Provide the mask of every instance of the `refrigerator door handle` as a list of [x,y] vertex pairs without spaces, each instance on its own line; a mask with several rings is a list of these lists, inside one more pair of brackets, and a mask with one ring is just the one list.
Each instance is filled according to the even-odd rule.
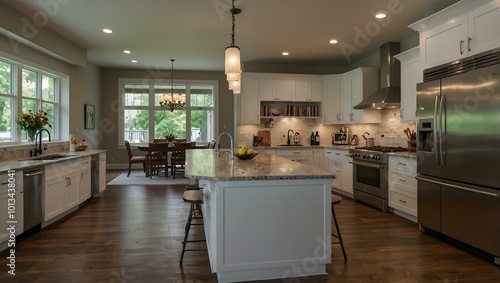
[[439,114],[438,114],[440,118],[439,125],[439,155],[441,166],[445,166],[445,161],[444,157],[445,153],[443,137],[446,129],[446,115],[444,107],[445,107],[445,103],[446,99],[445,95],[441,95],[440,99],[439,108]]
[[433,138],[434,148],[436,151],[435,158],[436,156],[436,163],[439,167],[440,164],[439,159],[439,154],[440,150],[438,146],[439,146],[439,136],[438,131],[439,133],[438,127],[439,123],[438,122],[438,106],[439,96],[436,96],[435,98],[434,109],[434,125],[433,134],[434,140]]
[[429,179],[417,176],[415,178],[418,180],[422,181],[436,184],[440,185],[454,188],[471,192],[485,195],[493,197],[500,198],[500,193],[494,193],[482,191],[465,187],[457,185],[451,184],[445,182]]

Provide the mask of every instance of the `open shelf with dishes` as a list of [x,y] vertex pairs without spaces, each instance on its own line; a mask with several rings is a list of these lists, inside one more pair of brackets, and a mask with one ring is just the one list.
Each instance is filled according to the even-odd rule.
[[268,119],[269,118],[310,118],[315,119],[321,117],[321,103],[317,102],[312,102],[308,103],[302,102],[262,102],[260,106],[260,118]]

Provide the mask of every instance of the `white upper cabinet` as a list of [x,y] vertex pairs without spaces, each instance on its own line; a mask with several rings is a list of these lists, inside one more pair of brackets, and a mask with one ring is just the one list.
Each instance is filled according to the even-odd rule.
[[344,123],[348,124],[353,123],[381,123],[381,110],[354,110],[353,107],[361,102],[364,98],[378,90],[378,68],[358,68],[341,75],[341,111],[340,115],[341,119],[340,123]]
[[292,81],[288,79],[278,79],[268,78],[270,79],[264,78],[266,79],[261,79],[261,95],[260,97],[261,101],[291,101],[292,85]]
[[242,89],[241,94],[236,97],[239,101],[239,120],[238,118],[240,124],[260,124],[260,103],[261,79],[252,79],[242,78]]
[[303,102],[322,102],[322,81],[318,79],[319,80],[307,79],[296,79],[292,81],[292,101]]
[[324,122],[330,124],[335,124],[340,123],[341,119],[341,80],[339,75],[329,75],[325,77],[324,86],[323,108],[323,112]]
[[420,56],[419,46],[398,54],[394,57],[401,62],[401,99],[400,118],[401,122],[416,122],[416,85],[423,81],[423,71],[420,62]]
[[474,1],[462,1],[409,26],[420,33],[420,53],[423,69],[426,69],[450,62],[496,48],[500,46],[500,34],[497,30],[500,25],[500,0],[478,0]]

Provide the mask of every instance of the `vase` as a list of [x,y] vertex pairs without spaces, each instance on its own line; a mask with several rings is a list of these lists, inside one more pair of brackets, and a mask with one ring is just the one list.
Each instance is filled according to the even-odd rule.
[[36,129],[26,129],[27,137],[29,142],[34,142],[35,140],[36,135],[37,131]]

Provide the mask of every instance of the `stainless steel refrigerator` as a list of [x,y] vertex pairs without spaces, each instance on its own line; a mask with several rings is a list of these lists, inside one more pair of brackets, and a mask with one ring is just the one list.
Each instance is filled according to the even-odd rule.
[[424,71],[424,83],[417,84],[417,128],[418,220],[421,230],[436,233],[491,258],[495,263],[500,265],[500,50],[495,50],[467,59]]

